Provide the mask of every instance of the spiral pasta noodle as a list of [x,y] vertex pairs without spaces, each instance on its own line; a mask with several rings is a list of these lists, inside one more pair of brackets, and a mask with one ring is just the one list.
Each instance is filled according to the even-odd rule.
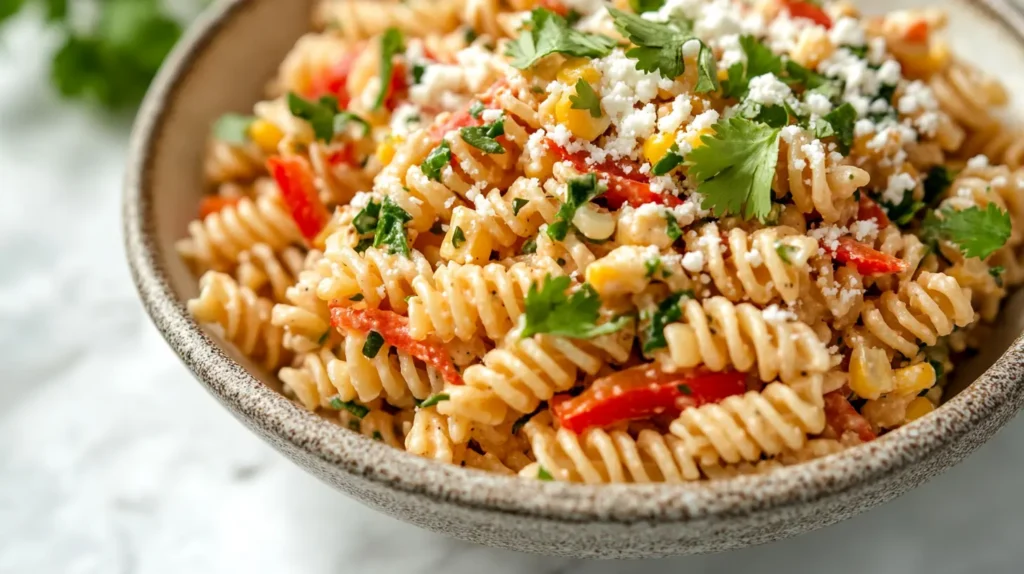
[[847,219],[850,210],[856,208],[851,198],[858,189],[868,184],[870,177],[867,172],[854,166],[835,164],[827,151],[820,143],[816,143],[803,131],[798,131],[787,139],[785,134],[780,141],[780,159],[774,186],[782,196],[789,194],[797,207],[805,214],[816,210],[828,223]]
[[360,39],[372,37],[392,27],[398,28],[411,36],[426,36],[430,34],[442,34],[455,29],[460,23],[461,1],[455,1],[438,3],[427,0],[410,0],[405,2],[394,0],[383,2],[372,0],[329,0],[320,3],[314,18],[321,26],[325,26],[346,39]]

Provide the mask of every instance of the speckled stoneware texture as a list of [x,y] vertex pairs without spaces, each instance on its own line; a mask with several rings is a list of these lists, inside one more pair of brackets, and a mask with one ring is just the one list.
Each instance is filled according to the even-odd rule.
[[[897,496],[957,463],[989,438],[1024,406],[1024,342],[1017,338],[1024,324],[1024,293],[1014,298],[1003,312],[1004,324],[987,351],[962,370],[964,390],[935,412],[876,441],[832,456],[765,475],[698,484],[588,486],[508,478],[441,464],[389,448],[311,414],[283,397],[275,380],[225,344],[200,330],[181,303],[196,292],[195,279],[175,255],[172,242],[183,235],[201,193],[201,160],[208,127],[223,111],[248,111],[286,52],[307,28],[312,0],[235,0],[220,4],[190,30],[155,82],[141,110],[133,136],[124,203],[124,221],[128,256],[143,303],[166,340],[202,383],[233,415],[296,463],[348,495],[403,520],[469,541],[537,553],[603,558],[646,557],[718,551],[780,539],[835,523]],[[950,3],[952,41],[965,57],[1001,74],[1016,94],[1024,93],[1024,51],[1021,47],[1022,18],[999,0],[983,4]],[[877,8],[892,9],[905,4],[877,1]]]

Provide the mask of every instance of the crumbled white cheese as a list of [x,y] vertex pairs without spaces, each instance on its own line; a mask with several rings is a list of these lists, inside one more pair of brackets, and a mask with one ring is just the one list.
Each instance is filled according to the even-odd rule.
[[689,251],[682,256],[682,264],[683,268],[692,273],[699,273],[703,268],[705,264],[705,258],[703,252],[698,250],[699,251]]
[[832,105],[829,99],[825,95],[815,92],[809,92],[806,97],[805,103],[808,110],[814,116],[824,116],[832,111]]
[[782,105],[785,99],[791,95],[791,89],[773,74],[769,73],[752,78],[749,83],[749,93],[747,97],[751,101],[759,103],[763,105]]
[[967,163],[967,168],[978,169],[982,169],[990,166],[988,157],[984,155],[977,155],[970,159]]
[[907,173],[898,173],[889,176],[886,189],[882,193],[882,198],[886,201],[893,204],[899,204],[903,199],[906,192],[915,188],[917,183],[913,176]]
[[786,309],[781,308],[778,304],[772,304],[763,309],[762,314],[765,321],[772,324],[780,324],[796,320],[797,316],[792,312]]
[[863,27],[856,19],[844,16],[834,21],[829,33],[829,37],[834,45],[839,46],[852,46],[859,47],[865,44],[865,35]]
[[664,132],[674,132],[678,130],[684,121],[690,118],[692,110],[692,105],[688,96],[682,93],[674,99],[670,105],[670,112],[664,116],[658,119],[657,126],[659,131]]

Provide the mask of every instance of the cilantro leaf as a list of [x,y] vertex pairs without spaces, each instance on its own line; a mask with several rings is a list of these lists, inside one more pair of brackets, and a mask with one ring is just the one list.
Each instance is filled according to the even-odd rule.
[[667,210],[663,212],[663,216],[666,222],[666,235],[673,243],[681,237],[683,233],[674,215]]
[[616,29],[638,47],[626,51],[626,56],[637,60],[636,69],[648,72],[659,71],[663,77],[675,79],[684,72],[685,66],[682,50],[683,43],[692,38],[689,22],[683,21],[664,23],[654,22],[609,6],[608,11],[612,16]]
[[941,198],[952,184],[954,176],[945,165],[938,165],[930,169],[923,183],[924,192],[924,196],[923,200],[926,205],[932,206]]
[[344,110],[337,113],[333,120],[333,127],[334,133],[338,133],[343,132],[347,128],[348,124],[353,123],[359,125],[362,129],[362,134],[365,136],[369,134],[371,128],[369,122],[365,119],[354,113],[346,110]]
[[556,220],[549,225],[547,229],[548,236],[559,241],[564,240],[577,210],[581,206],[589,202],[606,191],[606,186],[597,180],[595,173],[590,173],[582,177],[570,179],[567,185],[567,195],[566,200],[560,207],[556,215]]
[[449,143],[443,139],[440,144],[430,152],[421,164],[421,170],[429,179],[440,182],[442,169],[451,162],[451,152]]
[[846,102],[822,117],[823,123],[819,121],[819,125],[827,125],[828,129],[816,130],[815,137],[819,138],[835,136],[840,153],[848,156],[854,137],[854,125],[857,119],[857,112],[850,103]]
[[742,35],[740,39],[740,45],[746,56],[746,64],[739,62],[735,63],[727,70],[728,78],[723,85],[723,95],[727,97],[741,99],[748,91],[750,79],[765,74],[773,74],[777,76],[781,74],[783,65],[781,57],[776,55],[766,46],[751,35]]
[[393,71],[393,59],[395,55],[405,51],[403,35],[399,29],[393,27],[387,29],[381,37],[380,72],[380,91],[372,109],[377,110],[382,106],[390,90]]
[[588,339],[615,332],[623,328],[633,318],[626,316],[597,326],[600,315],[601,300],[599,295],[590,284],[584,283],[570,295],[566,295],[572,280],[567,276],[552,277],[549,273],[545,278],[539,291],[536,282],[530,285],[525,300],[525,310],[521,338],[543,333],[559,336],[581,339]]
[[738,116],[774,127],[783,127],[788,125],[790,117],[795,117],[791,109],[785,102],[782,106],[776,105],[765,105],[748,99],[745,100],[736,108]]
[[0,0],[0,23],[1,23],[18,13],[24,6],[26,0]]
[[572,109],[588,110],[593,118],[598,118],[602,117],[602,112],[600,98],[589,83],[580,77],[575,85],[575,93],[569,97]]
[[955,244],[964,256],[984,259],[1002,247],[1009,238],[1012,226],[1010,216],[993,203],[989,203],[985,209],[976,206],[959,211],[948,208],[942,210],[940,218],[935,211],[930,211],[925,218],[922,231],[925,238],[933,241],[939,239],[947,240]]
[[553,475],[542,466],[538,466],[537,475],[537,479],[543,481],[553,481],[554,479]]
[[465,243],[466,239],[465,234],[462,228],[458,226],[456,226],[453,232],[452,239],[452,246],[457,249],[463,244]]
[[289,110],[292,115],[309,122],[313,129],[316,138],[328,143],[334,138],[335,130],[335,116],[339,114],[337,97],[331,96],[323,96],[317,101],[306,100],[294,92],[289,92],[287,99]]
[[417,404],[417,407],[423,409],[435,406],[436,405],[441,402],[450,400],[450,395],[447,393],[439,393],[430,396]]
[[371,200],[370,202],[353,217],[352,222],[353,226],[359,234],[364,234],[376,230],[381,209],[381,204]]
[[375,235],[373,242],[373,247],[378,248],[386,244],[389,253],[403,255],[409,258],[410,250],[404,227],[405,223],[411,220],[412,216],[402,208],[389,197],[385,197],[381,208]]
[[653,165],[651,173],[656,176],[665,175],[683,163],[683,158],[677,144],[673,144],[664,157]]
[[475,119],[479,119],[485,109],[483,103],[479,101],[474,101],[474,102],[469,109],[470,116]]
[[231,113],[227,113],[222,115],[214,124],[212,129],[213,137],[218,140],[229,143],[238,144],[245,144],[248,140],[248,131],[250,127],[255,120],[254,116],[247,116]]
[[717,63],[712,49],[701,41],[698,56],[698,79],[693,90],[697,93],[704,93],[718,90],[720,86],[718,78]]
[[812,91],[825,96],[830,100],[834,100],[840,96],[842,92],[842,86],[840,82],[813,71],[799,64],[792,60],[787,59],[784,66],[787,77],[782,79],[791,85],[796,84],[803,85],[808,91]]
[[638,14],[655,11],[657,11],[664,5],[666,0],[630,0],[629,3],[631,9]]
[[512,203],[513,213],[516,217],[523,207],[529,203],[529,200],[522,198],[514,198]]
[[667,325],[680,320],[682,316],[681,302],[687,299],[693,298],[693,293],[689,290],[674,293],[665,299],[652,311],[643,313],[642,318],[649,321],[641,334],[642,346],[642,351],[648,355],[653,351],[667,346],[664,330]]
[[537,8],[532,11],[530,17],[526,22],[528,29],[524,29],[517,38],[508,45],[506,55],[512,58],[511,65],[520,69],[528,69],[546,56],[556,53],[579,57],[602,57],[608,55],[616,44],[614,40],[603,35],[584,33],[571,28],[566,19],[544,8]]
[[780,129],[757,123],[743,118],[734,117],[717,123],[713,126],[715,136],[705,135],[700,139],[705,144],[691,151],[686,162],[690,167],[689,175],[699,183],[697,190],[704,198],[702,207],[712,210],[716,218],[729,214],[740,215],[746,219],[766,217],[771,208],[771,186],[778,158],[778,140]]
[[1001,266],[994,266],[989,269],[989,273],[993,278],[997,286],[1001,288],[1004,286],[1004,281],[1002,276],[1005,271],[1005,267]]
[[335,396],[330,399],[329,403],[331,407],[336,410],[346,410],[357,418],[362,419],[369,413],[369,408],[355,401],[342,401],[340,396]]
[[460,134],[463,140],[468,144],[490,154],[505,154],[505,148],[495,138],[504,135],[504,118],[495,121],[494,123],[481,126],[465,127],[460,129]]
[[879,203],[885,211],[888,218],[897,225],[902,227],[907,225],[915,218],[919,211],[925,208],[926,204],[922,201],[915,201],[913,190],[908,190],[904,194],[899,204],[896,204],[882,199]]

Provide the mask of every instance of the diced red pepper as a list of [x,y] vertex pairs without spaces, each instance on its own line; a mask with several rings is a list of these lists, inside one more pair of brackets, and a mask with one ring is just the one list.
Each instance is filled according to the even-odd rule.
[[400,94],[408,88],[407,74],[405,64],[401,62],[396,62],[393,66],[391,77],[389,80],[384,103],[385,108],[389,110],[395,110],[400,102]]
[[355,61],[360,53],[360,49],[353,49],[338,62],[322,74],[313,78],[304,97],[311,99],[317,99],[326,95],[332,95],[338,98],[340,108],[344,109],[348,107],[351,98],[347,90],[348,79]]
[[358,162],[356,160],[354,146],[347,144],[341,144],[328,154],[327,159],[332,166],[343,165],[355,166]]
[[881,252],[848,236],[839,238],[837,247],[833,248],[823,243],[823,247],[830,252],[835,260],[841,263],[849,263],[854,265],[859,273],[866,275],[899,274],[907,270],[907,263],[900,259]]
[[326,225],[330,217],[326,208],[319,198],[319,194],[314,182],[314,177],[309,161],[300,156],[273,156],[266,161],[268,169],[280,188],[282,197],[303,237],[312,242]]
[[842,390],[829,393],[824,396],[824,405],[827,425],[835,435],[837,439],[842,438],[845,433],[850,432],[854,433],[861,441],[866,442],[873,440],[877,437],[870,424],[850,403],[846,397],[846,393]]
[[876,222],[879,230],[885,229],[890,223],[888,216],[879,204],[862,192],[860,199],[857,220],[862,221],[868,221],[874,219]]
[[[616,209],[627,203],[635,208],[648,203],[656,203],[672,207],[683,202],[671,194],[662,194],[652,191],[648,180],[639,173],[639,166],[625,162],[615,162],[609,161],[596,165],[591,165],[586,162],[586,154],[582,152],[572,153],[551,140],[546,140],[547,147],[562,160],[570,162],[577,171],[584,173],[595,171],[609,188],[603,196],[611,208]],[[620,165],[624,163],[633,166],[628,172]]]
[[807,0],[781,0],[782,5],[789,13],[792,18],[803,18],[811,20],[827,29],[831,28],[832,22],[830,18],[821,7]]
[[908,27],[904,33],[904,39],[911,43],[924,43],[927,41],[929,33],[929,27],[927,22],[923,19],[918,19]]
[[206,196],[201,199],[199,210],[199,215],[200,219],[204,219],[210,215],[219,212],[223,209],[228,207],[237,205],[241,198],[237,197]]
[[569,13],[569,9],[565,4],[558,0],[540,0],[538,3],[538,7],[546,9],[563,17],[566,17]]
[[634,367],[597,380],[579,396],[572,398],[567,395],[558,395],[550,401],[552,411],[564,428],[579,433],[594,427],[606,427],[619,422],[649,418],[664,414],[676,415],[686,408],[719,401],[729,396],[746,392],[746,374],[739,372],[716,373],[700,369],[675,373],[664,372],[654,364]]
[[448,132],[466,127],[479,126],[483,125],[482,118],[474,118],[467,109],[452,114],[443,122],[439,124],[435,124],[431,129],[430,134],[432,141],[439,142]]
[[337,301],[332,301],[330,305],[331,325],[338,329],[344,328],[366,333],[374,331],[380,334],[386,343],[426,363],[441,373],[445,380],[454,385],[462,385],[463,381],[451,357],[440,340],[433,338],[421,341],[414,339],[409,333],[408,318],[389,310],[373,309],[358,309],[343,306]]

